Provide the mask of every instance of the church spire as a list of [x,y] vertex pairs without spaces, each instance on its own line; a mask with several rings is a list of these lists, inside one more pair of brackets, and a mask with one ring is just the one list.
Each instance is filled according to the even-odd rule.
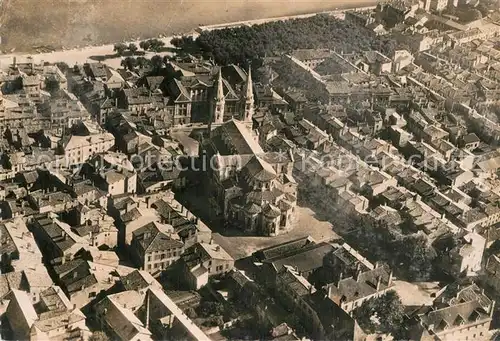
[[215,104],[213,119],[215,123],[223,123],[223,119],[225,108],[225,100],[223,88],[222,69],[220,69],[218,74],[217,85],[216,93],[214,98]]
[[245,97],[245,102],[244,121],[247,122],[252,122],[252,118],[254,113],[254,106],[253,85],[251,73],[251,66],[249,66],[247,79],[244,91]]

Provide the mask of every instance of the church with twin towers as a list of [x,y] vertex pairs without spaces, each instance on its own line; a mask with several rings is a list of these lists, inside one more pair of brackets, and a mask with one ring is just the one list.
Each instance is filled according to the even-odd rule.
[[211,130],[231,119],[236,119],[245,123],[245,124],[250,130],[252,127],[252,121],[255,109],[254,105],[253,84],[251,71],[251,67],[249,67],[245,83],[239,94],[241,95],[237,97],[228,80],[224,79],[222,73],[222,67],[218,72],[216,81],[214,82],[213,93],[211,100],[210,107],[209,126]]
[[234,96],[227,85],[227,81],[223,76],[223,70],[218,72],[217,79],[214,83],[209,125],[209,138],[203,139],[200,148],[200,155],[206,156],[210,163],[207,173],[206,189],[208,196],[209,211],[214,219],[222,217],[226,227],[242,230],[245,234],[268,236],[276,236],[287,232],[294,227],[295,209],[297,201],[297,184],[292,175],[294,160],[293,153],[265,152],[259,144],[258,137],[251,127],[255,108],[251,70],[250,67],[239,93],[238,102],[234,101]]

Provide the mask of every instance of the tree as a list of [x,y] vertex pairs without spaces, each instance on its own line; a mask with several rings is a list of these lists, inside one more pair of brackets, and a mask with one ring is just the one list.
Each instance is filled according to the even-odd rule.
[[197,318],[197,314],[195,310],[191,307],[189,307],[185,312],[186,315],[191,319]]
[[133,71],[137,65],[138,64],[137,59],[136,59],[132,57],[127,57],[121,61],[121,66],[125,69],[129,69],[127,70]]
[[165,43],[161,40],[154,38],[156,39],[150,39],[150,50],[158,52],[164,47]]
[[109,341],[109,339],[107,335],[104,332],[100,331],[96,331],[90,336],[88,340],[91,341]]
[[462,21],[469,22],[481,19],[483,16],[480,10],[473,8],[475,9],[472,9],[465,11],[461,17]]
[[59,90],[60,89],[60,85],[58,81],[54,78],[53,77],[49,77],[45,79],[45,86],[46,90],[50,93],[53,93]]
[[121,56],[127,49],[127,46],[125,44],[121,43],[118,43],[114,45],[114,50],[117,54]]
[[[308,18],[289,20],[285,22],[271,22],[260,25],[247,26],[202,32],[192,45],[204,53],[212,53],[217,64],[245,64],[247,60],[259,59],[265,56],[281,55],[282,53],[298,49],[309,49],[326,48],[345,52],[365,50],[373,48],[392,48],[392,44],[384,44],[390,38],[373,36],[367,29],[327,15],[318,15]],[[190,36],[173,41],[184,50],[190,45]]]
[[154,55],[151,59],[151,63],[154,69],[157,70],[161,69],[163,64],[163,59],[162,57],[158,55]]
[[150,46],[151,45],[149,40],[144,40],[146,41],[141,41],[139,44],[140,48],[141,48],[146,51],[149,50]]
[[404,268],[408,269],[408,278],[414,280],[428,280],[430,277],[432,272],[433,262],[437,255],[435,249],[429,245],[426,237],[421,234],[414,234],[396,238],[393,243],[394,253],[394,259],[402,263]]
[[137,63],[137,67],[140,68],[144,68],[151,64],[151,61],[144,57],[140,56],[141,57],[137,57],[136,61]]
[[138,48],[136,44],[132,43],[131,42],[128,46],[129,51],[133,54],[135,54],[137,52]]
[[378,297],[369,299],[353,311],[353,315],[356,320],[364,331],[368,333],[390,333],[394,336],[396,335],[400,336],[402,333],[399,329],[404,327],[404,308],[400,298],[396,292],[391,290]]
[[202,316],[207,317],[207,316],[222,315],[224,312],[224,307],[222,303],[213,301],[203,301],[200,305],[199,309]]
[[182,46],[182,39],[178,37],[173,37],[175,38],[172,38],[170,42],[173,46],[177,48],[181,48]]
[[220,326],[224,324],[223,317],[219,315],[220,316],[212,316],[206,320],[203,324],[204,325],[208,327],[211,327]]

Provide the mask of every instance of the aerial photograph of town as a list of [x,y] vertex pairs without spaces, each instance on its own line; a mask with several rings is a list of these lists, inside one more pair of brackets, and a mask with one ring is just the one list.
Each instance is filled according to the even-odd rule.
[[59,341],[294,341],[500,341],[500,0],[0,0],[0,340]]

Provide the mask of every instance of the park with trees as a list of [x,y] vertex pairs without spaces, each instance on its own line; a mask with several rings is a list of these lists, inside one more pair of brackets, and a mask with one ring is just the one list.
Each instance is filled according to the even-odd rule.
[[193,52],[198,51],[207,59],[212,58],[218,65],[237,64],[245,66],[250,62],[268,56],[274,56],[289,52],[296,49],[331,49],[340,52],[346,52],[373,49],[378,50],[387,55],[391,55],[395,48],[394,42],[388,38],[375,36],[368,29],[328,15],[319,14],[312,17],[264,23],[260,25],[246,26],[216,30],[202,32],[196,40],[191,37],[177,37],[172,39],[171,43],[179,49]]

